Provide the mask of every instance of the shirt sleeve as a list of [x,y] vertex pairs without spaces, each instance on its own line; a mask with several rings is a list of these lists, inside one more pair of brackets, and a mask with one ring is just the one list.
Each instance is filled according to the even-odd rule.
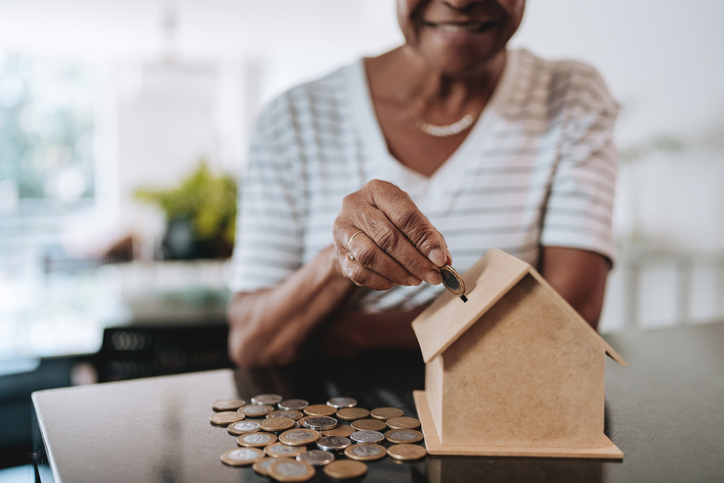
[[252,133],[246,171],[240,184],[235,245],[231,266],[229,285],[231,292],[248,292],[278,284],[302,266],[303,253],[303,231],[300,214],[299,191],[300,179],[295,170],[299,167],[285,159],[283,145],[284,139],[293,137],[293,133],[285,133],[282,102],[275,102],[260,117]]
[[563,135],[557,167],[553,177],[542,226],[541,245],[577,248],[596,252],[608,258],[612,263],[615,259],[615,243],[612,226],[613,207],[618,160],[613,140],[613,129],[618,113],[618,106],[599,75],[592,68],[585,68],[573,74],[572,87],[568,96],[563,128]]

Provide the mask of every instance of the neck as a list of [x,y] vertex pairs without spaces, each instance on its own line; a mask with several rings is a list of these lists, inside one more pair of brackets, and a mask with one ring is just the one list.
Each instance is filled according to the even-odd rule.
[[398,70],[396,76],[400,90],[399,94],[404,102],[422,111],[431,109],[446,112],[459,113],[482,108],[489,100],[499,80],[504,68],[507,57],[506,50],[502,51],[483,65],[473,73],[465,76],[454,76],[434,70],[410,48],[403,47],[399,49],[398,60],[394,63]]

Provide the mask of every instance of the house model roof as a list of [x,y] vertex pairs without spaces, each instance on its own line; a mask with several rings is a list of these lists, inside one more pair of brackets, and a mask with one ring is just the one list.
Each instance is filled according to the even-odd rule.
[[580,325],[584,334],[588,334],[591,344],[599,347],[614,360],[625,366],[626,362],[604,340],[547,282],[532,266],[496,248],[492,248],[462,276],[466,285],[468,302],[464,302],[458,297],[446,291],[413,321],[412,326],[420,345],[425,363],[429,362],[447,349],[520,281],[529,274],[549,292],[551,297],[555,299],[566,308],[571,323]]

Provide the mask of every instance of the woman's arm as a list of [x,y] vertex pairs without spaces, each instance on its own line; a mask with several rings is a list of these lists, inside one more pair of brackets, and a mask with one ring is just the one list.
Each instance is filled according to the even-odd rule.
[[603,304],[607,276],[610,268],[610,260],[599,254],[585,250],[562,247],[547,246],[542,249],[540,272],[544,277],[573,307],[593,328],[597,328]]

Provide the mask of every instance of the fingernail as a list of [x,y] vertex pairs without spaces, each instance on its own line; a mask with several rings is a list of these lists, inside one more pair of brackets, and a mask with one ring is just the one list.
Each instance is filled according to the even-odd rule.
[[446,262],[446,257],[443,252],[440,248],[434,248],[427,257],[437,266],[444,266]]
[[421,284],[422,282],[422,280],[421,280],[416,277],[412,277],[407,280],[407,285],[413,286],[417,286]]
[[435,270],[430,270],[425,276],[425,281],[431,284],[436,285],[440,284],[442,282],[442,278],[439,272]]

